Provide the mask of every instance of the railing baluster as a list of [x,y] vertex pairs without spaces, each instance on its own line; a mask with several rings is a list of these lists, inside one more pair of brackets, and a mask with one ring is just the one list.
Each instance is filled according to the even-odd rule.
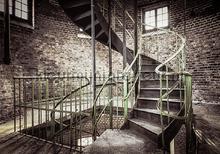
[[22,106],[21,101],[21,79],[19,79],[19,95],[18,93],[19,97],[19,132],[21,132],[21,115],[22,113],[21,104]]
[[188,75],[186,75],[185,78],[185,91],[186,89],[185,96],[185,111],[186,109],[185,116],[187,117],[185,121],[186,125],[186,148],[188,154],[193,153],[192,150],[192,145],[193,147],[192,142],[192,115],[193,117],[192,112],[193,112],[192,105],[192,77]]
[[[169,76],[166,76],[166,91],[168,94],[169,88]],[[167,97],[167,105],[166,103],[167,107],[167,111],[169,115],[170,114],[170,110],[169,101],[169,94]],[[168,115],[168,123],[170,123],[170,118]],[[168,72],[168,66],[166,66],[166,72]]]
[[17,96],[16,93],[16,80],[17,79],[13,78],[13,84],[14,98],[14,132],[18,131],[17,130],[16,125],[16,110],[17,108],[16,99],[17,101],[16,96]]
[[55,107],[55,87],[54,89],[55,84],[56,83],[54,83],[56,79],[55,79],[53,80],[52,81],[52,88],[51,86],[52,94],[52,98],[53,96],[52,103],[52,107],[53,111],[51,111],[55,114],[52,114],[51,121],[52,119],[51,133],[51,137],[54,137],[52,139],[54,145],[55,143],[55,137],[56,139],[55,134],[55,120],[56,116]]
[[164,151],[165,146],[164,148],[165,144],[164,132],[164,128],[163,113],[163,97],[162,99],[163,93],[162,94],[163,88],[163,77],[164,76],[160,75],[160,120],[161,124],[162,136],[162,147]]
[[48,138],[48,130],[49,124],[48,126],[49,120],[48,116],[49,112],[48,113],[49,106],[49,102],[50,104],[49,99],[49,86],[48,79],[44,79],[46,80],[45,83],[46,81],[45,85],[46,83],[45,87],[46,93],[45,99],[46,97],[46,106],[45,115],[46,129],[45,128],[46,132],[46,141]]
[[[82,152],[82,89],[81,87],[80,89],[79,94],[79,116],[80,114],[79,121],[79,131],[80,145],[80,152]],[[80,80],[80,88],[83,84],[82,81],[82,77]]]
[[[60,140],[60,141],[63,146],[63,130],[62,132],[63,128],[63,108],[64,106],[63,105],[64,101],[62,101],[60,105],[60,131],[61,129]],[[60,89],[61,87],[60,92],[61,98],[65,97],[64,96],[63,94],[64,92],[64,81],[63,83],[64,78],[62,78],[61,84]]]
[[[71,115],[70,120],[70,134],[71,132],[70,137],[70,147],[72,150],[73,146],[73,101],[74,103],[73,99],[73,95],[71,95],[70,100],[70,117]],[[73,81],[69,83],[70,87],[71,92],[73,89],[73,84],[74,82]]]
[[[41,99],[41,80],[39,77],[38,82],[38,125],[42,124],[41,123],[41,108],[40,110],[41,106],[40,107]],[[40,131],[41,133],[40,127],[38,127],[38,136],[40,136]]]
[[31,89],[32,93],[32,97],[31,104],[32,110],[31,108],[32,118],[32,135],[34,135],[34,128],[33,130],[34,124],[34,105],[35,91],[35,79],[31,79],[32,87],[32,91]]
[[124,79],[123,83],[124,81],[124,87],[123,85],[124,88],[124,92],[123,90],[124,96],[123,94],[124,98],[125,98],[127,99],[123,100],[124,108],[124,120],[126,121],[128,118],[128,98],[126,98],[128,93],[128,85],[129,87],[128,82],[128,75],[126,74],[125,74]]
[[23,79],[23,102],[24,108],[23,106],[24,110],[24,115],[23,119],[24,117],[23,122],[23,126],[26,134],[27,128],[27,106],[26,108],[27,103],[26,105],[27,101],[26,96],[27,98],[26,89],[26,81],[27,80]]

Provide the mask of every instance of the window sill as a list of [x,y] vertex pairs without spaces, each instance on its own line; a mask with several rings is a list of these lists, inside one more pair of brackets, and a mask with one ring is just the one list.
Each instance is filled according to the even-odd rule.
[[142,34],[142,37],[149,36],[159,35],[167,33],[166,31],[160,30],[158,31],[156,31],[146,32]]

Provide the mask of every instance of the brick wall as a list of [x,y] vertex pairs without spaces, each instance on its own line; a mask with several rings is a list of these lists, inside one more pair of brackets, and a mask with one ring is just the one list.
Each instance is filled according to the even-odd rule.
[[[79,32],[79,28],[70,21],[58,4],[51,0],[49,5],[45,5],[43,0],[37,0],[35,7],[35,28],[33,30],[16,25],[12,25],[11,30],[11,57],[12,61],[10,65],[0,65],[0,86],[2,87],[0,90],[0,119],[3,120],[12,116],[13,84],[12,76],[19,75],[34,75],[38,73],[46,72],[51,74],[55,74],[66,71],[73,72],[83,72],[91,69],[91,45],[89,39],[83,39],[76,37]],[[214,103],[219,103],[220,95],[220,44],[219,40],[220,34],[220,14],[217,6],[218,0],[197,0],[193,1],[187,0],[186,21],[187,53],[187,68],[193,75],[193,94],[195,102]],[[170,28],[173,30],[183,34],[184,13],[183,0],[171,0],[167,1],[151,0],[138,0],[139,6],[139,19],[141,16],[141,8],[145,6],[149,8],[166,4],[169,5],[170,11]],[[103,46],[97,42],[97,70],[108,70],[108,56],[106,47]],[[122,57],[117,53],[115,51],[113,57],[114,71],[122,69]],[[1,24],[0,25],[0,50],[3,50],[3,27],[2,20],[0,20]],[[127,27],[132,29],[132,25],[131,21],[127,21]],[[116,27],[117,32],[118,32],[120,36],[121,29]],[[129,11],[132,15],[132,8],[129,4]],[[167,55],[162,54],[162,61]],[[121,18],[121,13],[119,13],[119,18]]]
[[[220,34],[220,11],[218,7],[216,7],[220,5],[218,0],[196,0],[192,1],[188,0],[186,2],[186,27],[187,49],[187,67],[189,71],[193,74],[193,98],[194,102],[211,103],[219,103],[220,97],[220,40],[219,42]],[[140,8],[146,7],[151,8],[155,7],[159,7],[165,4],[169,5],[170,13],[170,29],[171,29],[179,33],[184,34],[184,0],[172,0],[168,1],[154,0],[139,0],[139,4]],[[160,54],[164,57],[167,56],[164,54]],[[141,14],[141,8],[140,11]]]
[[[84,39],[76,37],[80,33],[78,27],[71,22],[60,7],[55,1],[51,0],[49,4],[44,3],[46,0],[35,0],[35,26],[34,30],[29,29],[18,25],[12,25],[11,30],[11,65],[6,65],[0,64],[0,121],[5,120],[12,117],[13,113],[13,76],[20,75],[34,75],[42,73],[52,74],[56,75],[56,74],[68,71],[74,74],[74,72],[83,72],[91,70],[92,58],[90,39]],[[97,70],[99,71],[108,70],[108,52],[107,48],[97,42]],[[113,69],[114,71],[122,69],[122,56],[115,52],[113,54]],[[3,24],[1,19],[0,21],[0,39],[1,50],[3,50],[2,40],[3,32]]]

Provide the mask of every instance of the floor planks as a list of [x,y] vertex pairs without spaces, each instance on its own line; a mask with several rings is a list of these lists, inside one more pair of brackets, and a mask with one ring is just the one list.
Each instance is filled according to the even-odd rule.
[[10,134],[1,138],[0,139],[0,153],[3,154],[73,154],[76,153],[70,150],[70,149],[50,143],[34,138],[18,133],[13,133],[11,134]]

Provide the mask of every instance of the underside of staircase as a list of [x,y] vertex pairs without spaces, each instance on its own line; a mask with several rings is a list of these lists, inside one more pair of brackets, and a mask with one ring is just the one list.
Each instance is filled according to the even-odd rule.
[[[95,143],[88,147],[87,152],[92,152],[95,148],[97,151],[99,147],[100,153],[103,153],[103,147],[108,147],[114,151],[114,147],[115,148],[124,152],[123,149],[129,153],[138,153],[131,147],[135,145],[137,149],[143,149],[138,151],[141,153],[146,153],[146,149],[149,149],[149,147],[154,150],[159,150],[156,152],[162,152],[157,148],[162,148],[162,137],[161,116],[160,112],[157,108],[157,103],[160,97],[160,81],[159,76],[155,73],[155,69],[160,63],[153,59],[143,55],[141,55],[141,66],[139,82],[139,90],[136,102],[132,112],[131,112],[127,121],[121,130],[113,131],[109,130],[102,135]],[[90,0],[59,0],[60,4],[70,19],[86,33],[91,36],[91,5]],[[108,24],[100,11],[99,5],[95,5],[95,39],[108,47]],[[164,149],[169,151],[169,145],[170,143],[178,132],[182,124],[182,120],[173,119],[163,115],[164,131],[164,140],[165,138]],[[180,95],[183,91],[180,86],[179,88],[173,90],[169,97],[169,109],[171,114],[182,115],[184,111],[181,108],[181,104]],[[123,43],[113,30],[112,33],[112,43],[111,45],[113,49],[122,54],[123,54]],[[127,60],[129,64],[133,61],[132,51],[128,47],[127,50]],[[168,79],[171,86],[177,80],[177,76],[172,76],[174,77]],[[167,107],[166,100],[163,100],[164,104],[164,110]],[[165,93],[167,89],[163,88],[163,93]],[[140,145],[138,146],[133,142],[135,141]],[[165,78],[162,82],[165,84]],[[119,139],[121,143],[117,144]]]
[[[86,34],[91,35],[92,28],[91,21],[91,1],[89,0],[59,0],[60,5],[61,5],[65,12],[68,16],[73,22],[75,24],[85,32]],[[99,6],[95,4],[94,12],[95,16],[95,36],[96,40],[105,45],[108,46],[109,35],[108,30],[108,24],[106,20],[100,10]],[[115,32],[112,30],[111,34],[112,40],[112,45],[111,43],[112,48],[121,54],[123,54],[123,44],[122,42]],[[128,48],[127,49],[127,60],[129,64],[131,63],[133,59],[132,50]]]

